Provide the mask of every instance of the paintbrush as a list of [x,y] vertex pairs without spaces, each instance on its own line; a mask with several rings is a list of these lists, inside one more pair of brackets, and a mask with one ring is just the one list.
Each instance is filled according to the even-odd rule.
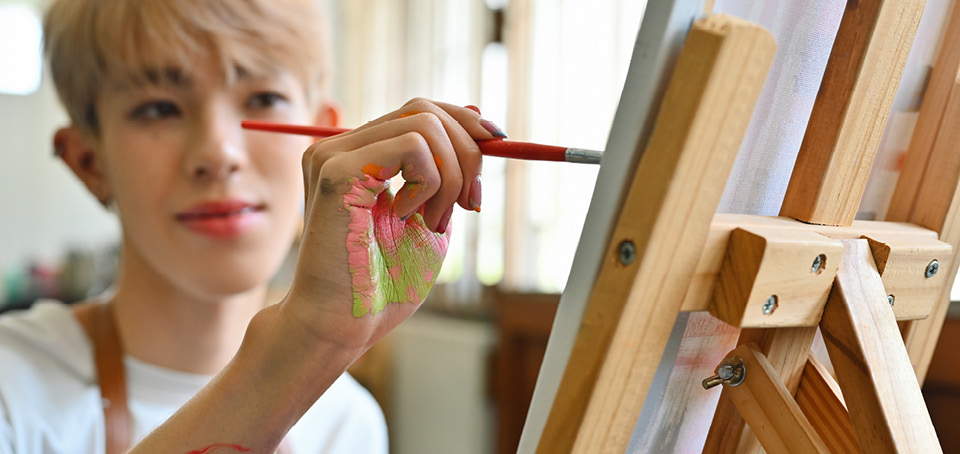
[[[527,142],[509,141],[501,139],[477,140],[480,151],[484,155],[526,160],[569,162],[577,163],[600,164],[602,152],[593,150],[545,145]],[[304,135],[316,137],[331,137],[349,131],[351,129],[327,127],[294,125],[281,123],[246,120],[241,123],[242,127],[246,129]]]

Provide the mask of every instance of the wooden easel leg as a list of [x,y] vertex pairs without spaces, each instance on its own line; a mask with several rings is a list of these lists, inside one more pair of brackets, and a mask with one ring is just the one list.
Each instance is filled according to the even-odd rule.
[[834,286],[824,311],[820,326],[861,447],[864,453],[907,452],[928,454],[942,452],[894,316],[887,302],[883,286],[868,245],[865,240],[845,240],[845,250]]
[[598,452],[622,452],[627,448],[659,360],[667,343],[692,275],[722,189],[775,51],[775,44],[768,31],[748,22],[725,16],[713,16],[696,22],[691,29],[662,102],[657,122],[635,173],[588,300],[577,335],[557,391],[558,398],[552,406],[537,447],[537,453]]
[[799,386],[795,395],[796,402],[809,421],[832,453],[862,453],[846,407],[842,399],[839,386],[825,366],[824,366],[812,352],[803,370]]

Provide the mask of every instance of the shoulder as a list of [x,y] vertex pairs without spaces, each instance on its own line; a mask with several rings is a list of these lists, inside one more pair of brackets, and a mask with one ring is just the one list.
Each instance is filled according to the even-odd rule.
[[291,441],[298,452],[353,453],[357,452],[372,453],[387,453],[387,428],[383,413],[379,405],[369,392],[348,374],[344,373],[317,401],[290,432]]
[[13,312],[0,316],[0,363],[20,366],[18,370],[28,370],[40,367],[48,372],[56,371],[80,378],[92,380],[94,375],[91,345],[87,337],[67,306],[59,302],[47,300],[36,304],[28,310]]
[[75,446],[85,450],[96,442],[90,435],[94,426],[99,423],[99,393],[96,381],[90,344],[68,307],[58,302],[41,302],[27,310],[5,314],[0,319],[0,361],[3,371],[0,375],[0,404],[2,416],[0,433],[7,432],[12,441],[15,452],[42,452],[47,447],[58,447],[53,451],[60,452],[59,447]]

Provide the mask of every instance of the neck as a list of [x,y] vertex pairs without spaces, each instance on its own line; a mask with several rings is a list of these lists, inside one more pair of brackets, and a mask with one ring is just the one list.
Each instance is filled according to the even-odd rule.
[[125,353],[150,364],[190,373],[214,375],[231,360],[239,348],[249,322],[255,313],[264,306],[265,286],[259,286],[243,293],[231,295],[199,295],[183,290],[155,270],[136,253],[124,248],[115,291],[111,299],[119,334]]

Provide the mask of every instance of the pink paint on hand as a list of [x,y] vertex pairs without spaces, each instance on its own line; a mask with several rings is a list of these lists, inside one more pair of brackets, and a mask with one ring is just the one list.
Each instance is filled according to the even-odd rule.
[[[236,444],[217,443],[206,447],[201,449],[190,451],[185,454],[212,454],[218,452],[252,452],[252,449],[246,448],[240,445]],[[222,451],[222,449],[227,449],[231,451]]]
[[344,204],[350,215],[347,238],[348,262],[352,282],[354,298],[353,315],[357,317],[380,312],[390,303],[421,303],[429,292],[445,256],[449,240],[449,234],[434,233],[427,228],[422,219],[422,213],[416,213],[405,220],[400,219],[393,210],[394,197],[388,190],[389,182],[370,173],[376,173],[381,177],[392,171],[392,177],[398,169],[386,169],[369,164],[363,168],[364,179],[350,179],[351,188],[344,196]]

